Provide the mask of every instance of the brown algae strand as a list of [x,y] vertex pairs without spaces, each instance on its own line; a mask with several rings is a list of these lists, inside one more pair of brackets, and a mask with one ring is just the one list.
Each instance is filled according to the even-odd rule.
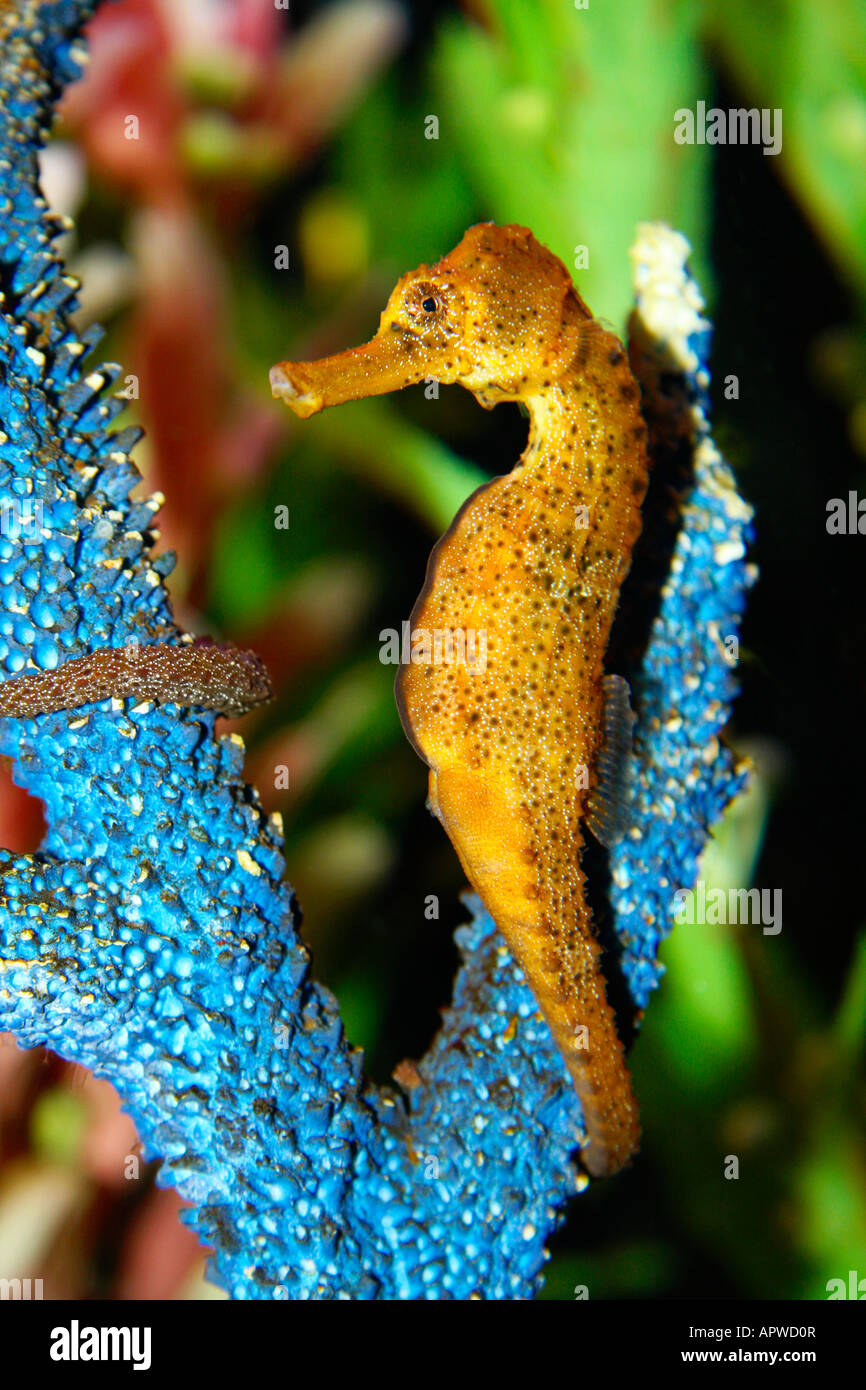
[[102,648],[66,662],[52,670],[19,674],[0,683],[0,716],[27,718],[115,698],[176,704],[183,707],[202,707],[234,718],[272,697],[270,681],[260,658],[252,652],[205,640],[178,646],[160,644]]

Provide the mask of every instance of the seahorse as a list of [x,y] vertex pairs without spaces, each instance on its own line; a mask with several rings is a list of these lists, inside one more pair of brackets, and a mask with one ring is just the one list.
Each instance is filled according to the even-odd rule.
[[598,770],[617,761],[617,744],[626,742],[629,717],[625,681],[604,674],[604,660],[619,593],[640,528],[647,479],[646,434],[638,390],[619,339],[591,316],[563,263],[522,226],[472,226],[449,256],[400,277],[370,342],[315,362],[280,362],[269,373],[273,393],[303,419],[329,406],[431,380],[464,385],[486,409],[504,400],[523,403],[530,419],[527,447],[510,472],[483,485],[469,498],[430,555],[425,582],[412,614],[413,659],[397,674],[397,703],[406,734],[429,769],[429,804],[449,836],[469,880],[493,917],[523,971],[562,1055],[582,1104],[587,1141],[581,1160],[592,1175],[613,1174],[633,1157],[640,1139],[638,1111],[606,987],[581,864],[584,822],[607,842],[621,829],[620,807]]

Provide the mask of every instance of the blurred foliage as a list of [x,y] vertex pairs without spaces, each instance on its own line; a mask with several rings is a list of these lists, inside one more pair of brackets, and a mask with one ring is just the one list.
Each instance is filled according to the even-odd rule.
[[31,1139],[34,1152],[54,1161],[73,1164],[79,1159],[79,1149],[86,1126],[87,1115],[83,1102],[69,1087],[61,1086],[43,1092],[34,1105],[31,1115]]
[[671,140],[672,111],[699,98],[704,67],[697,38],[699,9],[695,4],[659,4],[657,0],[634,0],[626,5],[600,5],[584,12],[552,0],[530,5],[521,0],[504,0],[489,7],[492,24],[489,32],[454,22],[444,27],[434,58],[438,94],[454,126],[454,137],[475,187],[497,221],[526,221],[530,209],[533,232],[573,267],[577,245],[589,248],[589,264],[580,274],[580,288],[596,314],[622,325],[630,303],[628,255],[637,221],[663,219],[682,229],[693,243],[696,271],[706,281],[703,248],[708,203],[708,148],[685,148]]
[[[427,775],[402,736],[378,634],[409,617],[432,543],[474,487],[518,458],[526,426],[505,406],[487,415],[455,387],[360,403],[299,424],[269,398],[267,368],[278,359],[315,356],[368,338],[397,275],[450,249],[473,221],[520,221],[574,268],[577,247],[589,253],[575,280],[593,311],[622,327],[630,301],[629,249],[637,221],[662,218],[685,231],[716,322],[715,378],[737,374],[737,398],[716,391],[717,432],[757,510],[760,580],[747,620],[734,742],[747,741],[758,767],[752,789],[717,830],[701,871],[708,886],[782,888],[784,931],[698,925],[677,929],[662,952],[666,973],[632,1055],[646,1138],[639,1166],[576,1201],[551,1263],[546,1298],[690,1296],[823,1297],[827,1279],[866,1269],[866,1168],[863,1065],[866,965],[862,897],[853,892],[863,827],[840,808],[862,797],[861,678],[854,646],[864,632],[856,539],[825,536],[825,500],[865,484],[866,360],[862,345],[866,275],[866,10],[843,1],[641,0],[579,8],[567,0],[298,4],[248,46],[181,41],[156,0],[122,0],[100,19],[108,31],[127,11],[162,31],[138,97],[168,132],[145,172],[112,154],[104,136],[112,57],[96,48],[92,71],[104,84],[91,103],[71,104],[63,141],[89,151],[73,254],[81,258],[109,328],[108,353],[143,374],[128,414],[150,430],[137,455],[150,483],[165,490],[164,539],[182,552],[173,593],[185,621],[257,644],[274,672],[280,698],[263,716],[245,721],[250,775],[285,822],[289,876],[303,905],[317,972],[337,990],[349,1032],[377,1077],[425,1049],[449,990],[462,875],[444,836],[423,808]],[[674,111],[696,104],[783,108],[783,152],[674,143]],[[68,1161],[79,1140],[80,1111],[57,1102],[56,1088],[30,1104],[33,1152]],[[126,68],[116,77],[119,110],[130,110]],[[725,1178],[719,1155],[739,1155],[739,1179]],[[427,895],[438,895],[439,920],[424,916]],[[276,508],[289,507],[289,529],[275,527]]]
[[818,8],[804,0],[772,0],[759,8],[743,0],[708,7],[708,33],[748,103],[784,111],[784,150],[783,171],[806,215],[813,220],[828,254],[848,278],[863,302],[866,297],[866,181],[862,175],[866,158],[866,9],[847,0],[829,0]]

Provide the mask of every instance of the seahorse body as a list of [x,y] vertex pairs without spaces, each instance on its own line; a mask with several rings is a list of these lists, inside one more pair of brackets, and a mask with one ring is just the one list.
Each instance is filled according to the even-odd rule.
[[583,1106],[588,1142],[583,1161],[594,1175],[614,1172],[631,1158],[640,1139],[637,1107],[606,991],[579,861],[602,719],[603,662],[620,590],[640,528],[640,507],[647,484],[645,429],[639,410],[639,392],[618,339],[595,322],[561,263],[523,227],[484,224],[471,228],[454,251],[432,267],[424,266],[399,280],[370,343],[315,363],[280,363],[271,373],[273,391],[302,417],[341,401],[389,391],[430,377],[467,386],[487,408],[502,400],[522,401],[531,417],[528,444],[515,468],[474,492],[431,554],[424,587],[412,615],[413,632],[478,634],[486,639],[485,660],[463,663],[425,659],[400,668],[397,703],[408,736],[430,768],[430,805],[446,829],[467,874],[521,965],[570,1071]]

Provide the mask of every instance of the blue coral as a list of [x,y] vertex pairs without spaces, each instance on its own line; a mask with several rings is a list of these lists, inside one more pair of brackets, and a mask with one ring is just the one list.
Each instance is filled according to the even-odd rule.
[[[160,1178],[192,1204],[183,1217],[213,1253],[212,1276],[235,1298],[523,1298],[538,1290],[547,1241],[572,1194],[585,1184],[572,1159],[582,1136],[580,1107],[530,993],[481,904],[470,900],[472,922],[457,933],[463,961],[444,1023],[406,1096],[365,1081],[360,1055],[346,1043],[334,998],[312,980],[283,873],[280,833],[242,777],[242,745],[236,737],[215,737],[213,715],[126,701],[22,721],[0,720],[0,749],[15,758],[17,779],[45,802],[48,830],[39,854],[18,858],[0,851],[0,1024],[27,1046],[43,1044],[112,1081],[124,1098],[149,1156],[161,1158]],[[76,295],[53,246],[61,227],[39,194],[37,158],[57,95],[78,74],[87,0],[26,1],[2,11],[2,104],[0,108],[1,292],[0,501],[18,508],[23,527],[0,536],[0,670],[45,669],[100,645],[181,640],[162,581],[169,565],[150,555],[154,500],[131,500],[138,475],[128,455],[136,436],[110,432],[116,404],[105,393],[117,369],[84,366],[96,336],[79,341],[68,320]],[[695,454],[695,472],[669,577],[635,693],[640,717],[634,830],[613,857],[614,904],[627,978],[638,1006],[656,982],[655,947],[670,922],[672,888],[690,884],[707,831],[743,778],[717,740],[735,690],[718,634],[735,633],[750,575],[743,557],[750,519],[708,437],[702,403],[706,325],[695,315],[691,329],[657,327],[657,348],[680,349],[678,421]],[[656,228],[671,265],[669,282],[695,300],[675,239]]]

